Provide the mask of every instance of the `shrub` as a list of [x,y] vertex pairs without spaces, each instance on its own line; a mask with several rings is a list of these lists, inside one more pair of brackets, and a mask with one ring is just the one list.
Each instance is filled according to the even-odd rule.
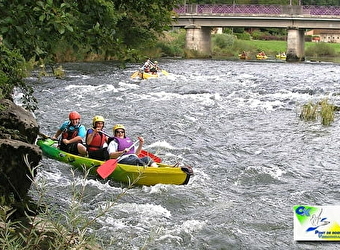
[[304,105],[303,106],[300,115],[300,119],[307,121],[315,121],[320,118],[322,124],[326,126],[330,125],[334,120],[334,112],[337,108],[332,104],[329,103],[327,99],[325,99],[318,102],[316,103],[310,102]]
[[251,35],[249,33],[245,32],[243,33],[234,33],[237,38],[237,39],[244,40],[251,40]]
[[16,50],[10,50],[6,47],[4,45],[0,44],[0,98],[12,99],[13,90],[17,87],[23,92],[23,98],[22,96],[23,106],[27,109],[33,111],[37,108],[37,100],[33,96],[33,89],[25,84],[23,79],[27,76],[28,68],[28,64],[20,53]]
[[136,183],[131,183],[119,193],[104,204],[99,205],[92,217],[83,216],[83,208],[84,200],[87,196],[87,188],[86,180],[90,170],[84,169],[84,178],[76,178],[75,174],[72,170],[73,180],[71,184],[71,189],[69,193],[70,199],[68,206],[63,213],[60,213],[60,207],[54,207],[48,204],[47,187],[47,183],[43,178],[35,179],[32,177],[35,170],[31,168],[26,157],[25,160],[26,164],[30,170],[30,177],[32,182],[31,193],[35,198],[36,205],[39,209],[36,211],[30,211],[30,214],[26,214],[26,217],[19,220],[12,220],[11,215],[13,208],[4,206],[0,204],[0,249],[22,249],[24,250],[39,249],[104,249],[99,244],[95,234],[88,229],[95,224],[97,219],[109,212],[128,191]]
[[335,48],[326,43],[322,42],[318,42],[320,43],[315,43],[315,44],[308,47],[305,51],[306,56],[312,56],[316,57],[323,56],[336,56],[336,53]]
[[225,34],[216,34],[212,36],[212,43],[216,46],[222,49],[224,49],[233,45],[235,40],[233,35]]
[[164,36],[160,38],[156,46],[161,52],[162,56],[182,56],[184,53],[185,46],[186,40],[186,33],[184,29],[180,29],[182,30],[177,30],[172,32],[168,32],[164,33]]

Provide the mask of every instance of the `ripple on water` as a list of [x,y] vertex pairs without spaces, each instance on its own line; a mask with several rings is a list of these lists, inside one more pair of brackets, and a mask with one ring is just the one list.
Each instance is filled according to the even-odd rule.
[[[35,113],[42,132],[52,135],[72,110],[78,110],[82,116],[82,123],[90,128],[93,115],[105,116],[105,129],[110,132],[114,123],[123,123],[127,128],[128,135],[134,138],[142,134],[146,140],[146,148],[170,163],[184,162],[194,167],[195,174],[187,186],[173,186],[135,187],[117,201],[117,205],[93,226],[93,232],[98,229],[98,235],[112,249],[139,249],[145,245],[151,249],[295,249],[335,249],[336,245],[316,243],[297,243],[293,241],[292,206],[298,204],[334,205],[339,200],[338,163],[339,136],[338,129],[339,122],[338,114],[332,126],[324,127],[318,122],[301,122],[298,116],[301,105],[327,97],[331,102],[339,103],[339,64],[302,63],[298,64],[267,62],[246,62],[215,60],[186,60],[164,59],[159,60],[163,68],[170,72],[170,76],[146,81],[134,81],[129,78],[139,65],[132,64],[122,71],[112,62],[64,64],[68,78],[64,80],[44,78],[39,82],[27,79],[34,86],[39,104],[39,110]],[[48,159],[41,172],[58,195],[50,195],[55,203],[66,209],[71,197],[69,190],[72,177],[68,167]],[[84,213],[91,217],[103,205],[121,192],[122,187],[92,180],[88,182],[89,196],[84,202]]]

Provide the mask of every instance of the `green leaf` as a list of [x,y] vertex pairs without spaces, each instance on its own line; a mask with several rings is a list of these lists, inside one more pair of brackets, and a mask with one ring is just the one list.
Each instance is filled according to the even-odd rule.
[[16,30],[20,33],[23,33],[23,28],[20,26],[15,26]]
[[43,22],[44,21],[46,16],[45,15],[44,13],[43,16],[42,14],[39,18],[39,21]]
[[65,32],[65,28],[62,26],[58,26],[57,29],[60,34],[64,34]]
[[9,17],[7,17],[3,20],[7,23],[10,24],[14,23],[14,22],[13,18]]
[[43,2],[41,1],[37,1],[36,4],[41,7],[44,8],[45,7]]
[[2,32],[0,33],[6,33],[10,30],[9,29],[8,27],[1,27],[0,31]]
[[42,11],[41,10],[41,8],[39,7],[35,7],[34,6],[33,11],[38,12]]
[[73,32],[74,31],[72,26],[71,26],[67,24],[65,26],[67,30],[70,30],[68,31]]

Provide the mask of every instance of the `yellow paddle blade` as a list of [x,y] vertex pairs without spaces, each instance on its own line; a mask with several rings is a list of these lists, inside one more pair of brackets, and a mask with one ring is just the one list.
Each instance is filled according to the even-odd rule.
[[163,70],[162,69],[162,73],[165,75],[169,75],[169,73],[167,71]]
[[134,78],[138,76],[138,71],[134,72],[131,76],[131,78]]

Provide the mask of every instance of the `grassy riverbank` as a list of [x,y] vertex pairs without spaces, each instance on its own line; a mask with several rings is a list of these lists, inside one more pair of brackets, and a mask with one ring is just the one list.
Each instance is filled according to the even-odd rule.
[[[323,57],[340,57],[340,43],[321,43],[309,42],[305,42],[305,49],[306,57],[312,58]],[[268,56],[274,56],[280,52],[286,51],[287,41],[274,41],[254,40],[237,40],[244,44],[250,47],[254,47],[258,51],[265,51]],[[255,52],[257,51],[252,51]]]
[[[237,39],[233,34],[214,34],[212,37],[212,54],[213,58],[233,58],[238,59],[238,55],[243,51],[246,51],[251,58],[255,58],[255,56],[258,52],[263,51],[271,58],[275,58],[276,55],[281,52],[286,52],[287,48],[287,42],[280,40],[247,40]],[[164,56],[177,57],[194,58],[200,56],[194,51],[189,51],[185,49],[185,30],[178,30],[176,31],[166,32],[164,37],[161,37],[158,42],[155,49],[148,51],[148,55],[154,58]],[[305,52],[306,60],[331,61],[336,62],[340,62],[340,44],[334,43],[323,43],[305,42]]]

